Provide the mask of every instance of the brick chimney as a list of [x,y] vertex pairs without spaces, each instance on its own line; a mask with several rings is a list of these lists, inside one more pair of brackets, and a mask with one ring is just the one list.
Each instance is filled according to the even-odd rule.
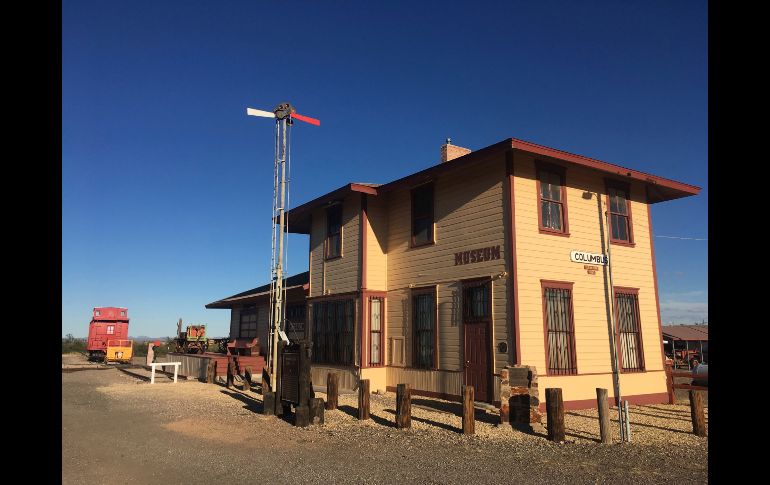
[[443,163],[467,154],[473,150],[457,146],[451,144],[451,139],[447,137],[446,143],[441,146],[441,162]]

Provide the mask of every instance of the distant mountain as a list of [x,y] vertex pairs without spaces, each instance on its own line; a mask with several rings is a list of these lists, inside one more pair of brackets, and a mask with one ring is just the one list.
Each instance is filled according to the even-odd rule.
[[128,338],[135,341],[143,341],[158,340],[165,341],[166,337],[168,336],[160,337],[151,337],[145,336],[141,335],[143,336],[129,336]]

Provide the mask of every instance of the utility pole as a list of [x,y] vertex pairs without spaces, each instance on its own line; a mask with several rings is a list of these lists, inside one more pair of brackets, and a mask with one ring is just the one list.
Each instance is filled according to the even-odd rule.
[[[613,384],[616,403],[618,410],[621,442],[626,441],[622,405],[622,400],[619,373],[619,363],[615,335],[616,322],[615,317],[614,287],[613,285],[611,263],[612,265],[611,248],[611,224],[609,211],[604,211],[601,200],[601,194],[597,192],[597,196],[600,215],[600,223],[604,226],[606,221],[606,231],[601,231],[606,233],[607,255],[607,270],[609,286],[608,294],[609,296],[609,328],[611,359],[613,378]],[[603,245],[605,241],[603,234]]]

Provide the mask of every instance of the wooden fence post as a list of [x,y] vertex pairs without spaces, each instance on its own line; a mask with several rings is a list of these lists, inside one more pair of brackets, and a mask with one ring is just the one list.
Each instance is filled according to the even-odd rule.
[[230,389],[233,387],[233,362],[230,360],[228,360],[227,368],[226,385],[227,388]]
[[250,367],[246,367],[245,371],[244,372],[243,385],[242,390],[245,391],[250,391],[251,369]]
[[673,374],[672,364],[666,362],[665,366],[666,380],[667,390],[668,394],[669,404],[675,404],[675,398]]
[[561,442],[565,440],[564,411],[562,395],[562,388],[546,388],[547,432],[547,436],[550,441]]
[[210,384],[214,383],[216,379],[216,361],[213,360],[209,360],[207,367],[206,382]]
[[601,443],[607,444],[611,443],[611,435],[610,420],[608,398],[608,389],[596,388],[599,423],[600,427],[600,433]]
[[338,375],[335,373],[327,373],[327,401],[325,405],[325,410],[332,410],[337,409],[338,403]]
[[475,434],[475,409],[473,404],[474,402],[474,387],[465,385],[462,386],[463,400],[462,430],[464,435],[471,435]]
[[323,399],[319,398],[312,398],[309,400],[310,416],[310,420],[311,424],[324,424],[324,403]]
[[360,381],[359,387],[358,406],[358,420],[365,420],[370,418],[370,412],[369,414],[370,405],[370,379],[365,379]]
[[396,409],[396,426],[398,429],[411,428],[411,389],[410,384],[397,384]]
[[249,384],[251,384],[253,376],[253,372],[251,366],[247,366],[245,370],[245,377],[249,382]]
[[704,411],[701,391],[689,390],[689,397],[693,429],[693,433],[698,436],[705,437],[706,435],[706,430],[705,415]]

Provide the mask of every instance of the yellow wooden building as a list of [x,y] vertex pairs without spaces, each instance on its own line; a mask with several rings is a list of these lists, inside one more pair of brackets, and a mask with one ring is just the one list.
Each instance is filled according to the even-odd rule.
[[[701,188],[513,138],[476,151],[448,144],[442,145],[439,164],[386,184],[350,183],[288,211],[290,232],[309,235],[309,273],[302,289],[306,297],[305,334],[313,343],[313,384],[324,385],[328,371],[339,372],[341,387],[354,388],[358,379],[370,379],[371,390],[394,390],[397,383],[411,383],[414,394],[459,399],[462,384],[474,385],[477,401],[500,401],[500,373],[508,365],[522,364],[536,367],[540,388],[561,387],[567,408],[595,407],[595,388],[608,388],[612,396],[611,323],[620,361],[623,398],[635,404],[667,401],[650,204],[698,194]],[[235,323],[239,310],[237,302],[222,303],[227,299],[208,305],[213,308],[232,308]]]

